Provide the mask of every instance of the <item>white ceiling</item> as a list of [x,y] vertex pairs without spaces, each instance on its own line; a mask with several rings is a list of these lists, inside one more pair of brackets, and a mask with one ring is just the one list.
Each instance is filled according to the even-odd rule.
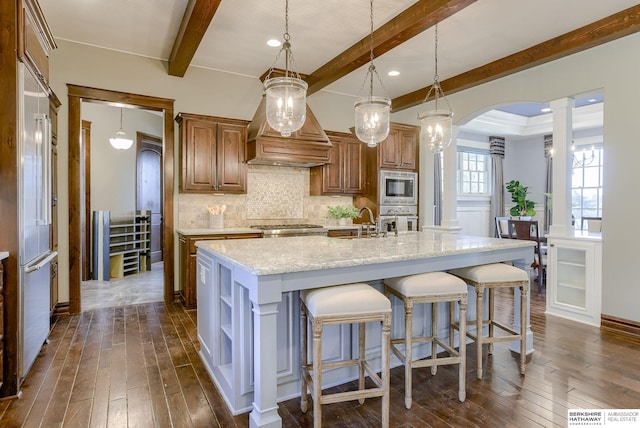
[[[524,49],[635,5],[636,0],[479,0],[441,23],[439,28],[438,66],[440,81]],[[40,0],[54,37],[163,60],[168,60],[188,0]],[[222,0],[209,28],[191,62],[193,66],[258,77],[272,66],[279,48],[267,47],[266,42],[269,38],[283,39],[285,0]],[[369,33],[369,0],[289,0],[289,30],[297,72],[309,74]],[[428,86],[434,79],[434,32],[432,28],[374,60],[388,95],[392,98]],[[374,28],[378,27],[413,4],[415,0],[376,0],[374,4]],[[366,71],[366,65],[328,86],[323,90],[359,95]],[[400,76],[392,78],[385,74],[392,69],[400,71]],[[284,68],[283,57],[277,67]]]

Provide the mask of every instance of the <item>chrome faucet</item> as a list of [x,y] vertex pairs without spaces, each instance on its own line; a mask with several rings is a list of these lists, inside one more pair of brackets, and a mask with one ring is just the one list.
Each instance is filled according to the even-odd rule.
[[[369,222],[365,223],[362,224],[366,226],[366,228],[367,237],[371,237],[371,230],[370,226],[373,225],[374,228],[376,227],[374,216],[371,209],[369,207],[365,206],[360,209],[359,213],[358,218],[362,218],[363,211],[367,211],[369,215]],[[377,231],[374,229],[374,233],[375,232]]]

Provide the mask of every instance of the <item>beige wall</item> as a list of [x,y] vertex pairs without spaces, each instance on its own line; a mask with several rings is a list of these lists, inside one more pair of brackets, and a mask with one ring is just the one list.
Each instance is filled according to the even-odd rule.
[[[604,125],[605,151],[604,216],[603,313],[640,322],[640,313],[637,309],[640,293],[634,267],[637,251],[634,240],[629,239],[629,226],[635,219],[635,211],[640,208],[639,200],[629,193],[629,183],[640,183],[640,169],[636,167],[640,152],[635,125],[638,115],[637,101],[640,94],[637,78],[640,74],[640,56],[636,55],[640,41],[639,33],[560,60],[455,94],[448,97],[456,115],[457,124],[464,124],[473,117],[496,106],[521,101],[548,101],[603,88],[606,100]],[[51,76],[53,88],[63,103],[60,115],[60,216],[61,284],[60,297],[63,302],[68,295],[65,285],[68,281],[67,229],[68,217],[66,164],[67,160],[66,142],[67,136],[66,83],[76,84],[176,99],[175,111],[247,119],[251,119],[261,95],[261,88],[257,79],[194,68],[189,69],[184,78],[168,77],[164,63],[157,60],[102,50],[59,40],[59,48],[51,55]],[[308,102],[324,129],[346,131],[353,122],[353,98],[322,91],[309,98]],[[416,114],[425,107],[416,107],[393,115],[392,120],[417,125]]]

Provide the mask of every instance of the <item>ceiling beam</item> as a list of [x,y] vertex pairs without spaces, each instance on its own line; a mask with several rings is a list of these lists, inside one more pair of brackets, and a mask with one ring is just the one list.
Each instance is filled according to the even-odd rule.
[[[562,58],[576,53],[640,31],[640,4],[620,12],[534,46],[463,73],[440,82],[442,88],[445,94],[451,94],[519,72],[530,68]],[[397,112],[421,104],[430,88],[429,86],[398,97],[392,100],[392,111]]]
[[[374,56],[377,57],[383,54],[466,7],[477,0],[420,0],[374,31],[373,40]],[[366,36],[350,47],[310,74],[307,80],[309,86],[307,94],[311,95],[370,61],[370,36]]]
[[187,69],[221,1],[222,0],[189,0],[188,4],[175,40],[172,49],[168,64],[168,74],[173,76],[184,77]]

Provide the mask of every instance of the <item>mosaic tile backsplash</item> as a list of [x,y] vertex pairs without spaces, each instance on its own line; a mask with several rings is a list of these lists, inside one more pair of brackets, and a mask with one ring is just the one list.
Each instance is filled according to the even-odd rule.
[[347,206],[352,204],[352,197],[316,196],[309,196],[309,168],[278,167],[257,165],[248,165],[247,178],[247,194],[237,195],[178,194],[178,228],[207,228],[209,224],[209,215],[207,207],[214,205],[226,205],[224,227],[243,227],[257,224],[300,223],[309,223],[329,225],[337,222],[327,218],[327,207],[336,205]]

